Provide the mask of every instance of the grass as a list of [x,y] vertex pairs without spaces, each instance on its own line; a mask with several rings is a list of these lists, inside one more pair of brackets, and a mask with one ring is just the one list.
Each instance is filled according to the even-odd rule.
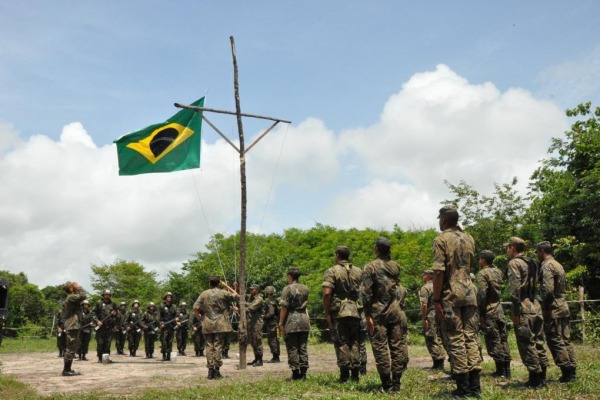
[[[226,378],[220,381],[218,386],[205,385],[206,381],[199,380],[197,385],[187,388],[170,389],[166,388],[145,389],[127,397],[133,400],[186,399],[221,399],[248,398],[250,393],[252,400],[267,399],[390,399],[389,395],[378,393],[380,382],[373,365],[369,365],[370,372],[357,384],[341,384],[336,382],[337,374],[336,367],[332,364],[331,373],[311,374],[309,369],[308,380],[299,382],[287,382],[279,377],[270,377],[250,382],[238,382],[230,378]],[[522,384],[527,378],[526,368],[520,365],[513,368],[513,380],[508,382],[493,379],[488,375],[495,369],[492,362],[483,362],[482,387],[482,399],[494,400],[557,399],[563,400],[574,399],[596,399],[600,390],[600,348],[589,346],[576,346],[578,361],[578,382],[560,386],[557,382],[561,371],[551,363],[548,374],[549,384],[546,389],[535,391],[525,389]],[[429,370],[411,368],[406,371],[402,379],[399,397],[413,399],[446,399],[455,385],[451,382],[442,381],[442,375],[432,375]],[[64,400],[93,400],[122,399],[122,395],[114,396],[91,393],[85,394],[58,394],[44,397],[36,394],[34,389],[0,373],[0,398],[4,400],[26,399],[41,400],[59,399]],[[55,351],[55,342],[46,339],[46,347],[39,343],[24,343],[19,346],[27,351]],[[426,357],[426,348],[417,344],[411,344],[409,348],[410,357]],[[330,345],[324,344],[309,345],[309,354],[332,350]],[[0,353],[5,352],[10,347],[14,351],[13,343],[2,345]],[[513,360],[519,360],[518,354],[513,350]]]

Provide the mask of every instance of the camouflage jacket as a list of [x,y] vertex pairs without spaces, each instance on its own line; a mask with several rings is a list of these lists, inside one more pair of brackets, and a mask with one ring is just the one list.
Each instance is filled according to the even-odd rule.
[[519,316],[522,314],[541,314],[541,308],[539,303],[535,297],[535,293],[537,289],[537,276],[530,276],[528,263],[521,258],[524,254],[519,254],[508,262],[507,273],[511,303],[512,301],[512,312],[513,316]]
[[127,315],[126,320],[126,325],[131,329],[136,329],[141,328],[140,322],[141,324],[142,315],[141,311],[138,306],[138,308],[133,308],[132,306],[132,308]]
[[286,286],[282,291],[279,303],[280,308],[286,308],[287,312],[284,326],[286,333],[305,332],[310,331],[310,322],[306,308],[308,301],[309,291],[308,287],[298,282],[294,282]]
[[165,325],[165,329],[172,329],[176,326],[175,320],[177,313],[176,308],[174,304],[168,304],[163,301],[162,307],[160,309],[160,322]]
[[361,297],[364,310],[366,316],[370,316],[379,323],[395,323],[401,320],[403,313],[401,308],[402,290],[399,283],[400,271],[400,267],[395,261],[378,258],[367,264],[364,269],[361,290]]
[[353,265],[347,261],[341,261],[339,264],[335,265],[327,270],[324,275],[322,287],[333,289],[333,297],[331,307],[331,311],[334,318],[344,318],[348,317],[355,318],[360,318],[358,302],[360,295],[360,287],[363,273],[361,269]]
[[541,305],[545,317],[556,318],[565,318],[570,316],[568,305],[565,298],[565,289],[566,285],[564,267],[551,256],[543,261],[541,267],[541,282],[540,293],[542,301]]
[[444,271],[444,277],[442,296],[445,304],[448,304],[454,307],[473,306],[477,305],[476,294],[470,276],[471,265],[474,259],[475,243],[473,238],[468,234],[462,231],[457,227],[453,227],[445,230],[438,235],[434,240],[433,245],[433,254],[434,258],[433,267],[433,271]]
[[419,296],[420,304],[427,304],[427,315],[435,312],[434,308],[433,297],[433,281],[429,280],[427,283],[422,286],[419,292]]
[[64,323],[64,331],[79,330],[81,327],[80,321],[81,307],[81,303],[85,300],[87,296],[85,290],[80,288],[75,292],[77,293],[68,294],[66,299],[64,303],[63,315]]
[[257,294],[256,296],[250,296],[248,300],[247,306],[246,313],[248,321],[248,325],[250,328],[253,327],[258,326],[262,327],[263,321],[263,305],[264,301],[261,295]]
[[478,273],[478,300],[479,316],[490,319],[502,319],[504,315],[501,303],[502,285],[504,278],[502,271],[494,265],[485,267]]
[[141,317],[140,325],[145,332],[149,334],[155,334],[159,331],[160,317],[159,313],[155,310],[153,311],[147,310]]
[[110,300],[107,302],[100,300],[95,306],[93,310],[94,320],[96,323],[100,321],[103,323],[102,328],[106,329],[111,328],[117,323],[117,319],[110,316],[112,311],[117,309],[115,304]]
[[279,312],[278,301],[273,298],[268,298],[268,297],[264,300],[263,307],[263,316],[264,324],[267,330],[268,331],[272,331],[276,329],[278,325],[279,319]]
[[92,328],[93,320],[93,314],[89,309],[87,313],[85,313],[82,309],[80,316],[80,320],[81,328],[82,332],[86,333],[90,333]]
[[200,294],[193,306],[193,309],[198,311],[202,317],[202,329],[204,334],[232,332],[232,329],[229,317],[229,309],[236,301],[236,296],[223,289],[217,288],[212,288],[206,290]]

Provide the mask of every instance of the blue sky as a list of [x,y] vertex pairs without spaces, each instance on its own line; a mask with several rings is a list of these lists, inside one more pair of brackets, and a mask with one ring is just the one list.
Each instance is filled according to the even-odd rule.
[[[233,77],[229,37],[234,35],[240,72],[241,103],[243,111],[293,120],[293,124],[270,133],[249,156],[249,228],[257,233],[279,232],[288,227],[308,228],[319,222],[339,227],[416,228],[435,226],[435,210],[449,194],[442,182],[466,180],[485,192],[517,175],[523,187],[554,136],[560,136],[570,124],[562,111],[587,100],[600,104],[600,29],[596,21],[600,7],[597,1],[562,2],[558,1],[453,2],[349,1],[161,2],[5,1],[0,3],[0,177],[4,192],[0,204],[0,269],[26,272],[32,281],[43,286],[74,278],[88,282],[90,264],[111,263],[116,259],[133,259],[162,273],[179,267],[216,232],[231,233],[239,226],[237,161],[234,154],[208,126],[204,129],[201,170],[167,175],[118,178],[113,140],[127,133],[165,119],[175,113],[174,102],[190,103],[206,93],[206,107],[234,110]],[[212,116],[212,120],[233,139],[238,135],[234,117]],[[157,221],[143,216],[176,202],[176,212]],[[269,125],[263,122],[244,120],[248,141]],[[166,238],[174,238],[178,245],[161,247]]]

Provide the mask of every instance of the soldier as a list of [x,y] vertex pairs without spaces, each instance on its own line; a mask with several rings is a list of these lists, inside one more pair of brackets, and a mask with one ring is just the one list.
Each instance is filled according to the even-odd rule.
[[80,343],[78,351],[77,350],[79,360],[84,361],[89,361],[86,357],[89,348],[89,344],[91,340],[91,335],[93,323],[93,314],[90,309],[90,305],[88,300],[84,300],[81,304],[81,312],[80,321],[81,325],[80,336]]
[[64,303],[63,303],[60,310],[56,313],[55,317],[57,326],[57,346],[59,353],[58,357],[63,358],[65,355],[67,341],[66,340],[66,336],[64,333]]
[[115,345],[117,350],[117,354],[122,355],[124,354],[124,350],[127,333],[126,329],[127,315],[127,306],[125,302],[121,302],[118,308],[117,323],[113,331],[115,339]]
[[95,306],[93,311],[94,315],[94,321],[97,325],[96,330],[97,353],[98,363],[102,363],[102,354],[110,354],[113,329],[117,323],[117,310],[115,305],[111,299],[111,291],[107,289],[102,292],[102,298]]
[[194,344],[194,348],[196,357],[204,356],[204,352],[205,346],[204,336],[202,330],[202,322],[196,318],[192,318],[192,339]]
[[541,304],[544,322],[544,330],[548,347],[557,366],[561,369],[562,375],[559,381],[563,383],[576,381],[576,362],[574,350],[570,337],[570,312],[565,297],[565,274],[564,269],[560,263],[553,258],[551,242],[545,241],[536,245],[536,255],[541,264]]
[[444,350],[440,327],[437,323],[435,316],[435,312],[433,300],[433,270],[429,269],[423,272],[422,276],[422,280],[424,284],[419,291],[419,295],[424,337],[427,349],[433,360],[432,370],[444,371],[444,360],[446,356]]
[[130,357],[136,357],[136,354],[142,334],[142,328],[140,324],[141,323],[142,315],[140,308],[140,304],[139,300],[134,300],[131,306],[131,309],[128,314],[126,320],[126,324],[127,338],[130,355]]
[[349,262],[350,250],[347,246],[338,246],[335,251],[335,260],[336,264],[325,272],[323,280],[323,301],[324,309],[337,356],[337,364],[340,370],[340,383],[348,382],[351,374],[352,381],[359,382],[360,364],[359,338],[360,332],[360,316],[358,303],[362,278],[362,270]]
[[376,365],[382,384],[382,391],[390,393],[398,392],[400,388],[400,381],[409,361],[407,343],[407,320],[401,306],[401,292],[399,283],[400,267],[397,263],[391,260],[391,243],[386,237],[379,237],[374,245],[374,252],[377,258],[366,265],[364,269],[361,290],[361,296],[365,312],[367,328],[371,338],[372,347]]
[[481,391],[480,376],[481,372],[478,333],[478,316],[476,292],[476,288],[470,277],[470,271],[474,256],[475,246],[474,239],[458,225],[459,214],[457,209],[453,206],[443,206],[439,212],[439,227],[442,232],[434,239],[433,248],[434,259],[433,268],[434,272],[433,281],[433,298],[437,321],[445,338],[453,375],[457,388],[452,392],[453,396],[460,397],[469,396],[480,397]]
[[264,312],[263,319],[269,347],[272,354],[272,359],[268,362],[273,363],[280,363],[280,346],[277,329],[279,314],[279,309],[277,301],[274,299],[275,289],[272,285],[265,288],[265,293],[267,297],[264,302]]
[[248,297],[247,315],[248,321],[248,343],[252,346],[254,354],[254,360],[246,365],[257,367],[263,366],[263,351],[262,340],[263,318],[262,313],[264,300],[260,294],[260,287],[257,283],[250,286],[250,293]]
[[536,297],[538,273],[538,267],[534,260],[524,255],[525,247],[525,241],[518,237],[512,237],[505,244],[509,260],[507,273],[512,305],[512,316],[518,348],[522,361],[529,371],[529,378],[525,385],[532,388],[537,389],[545,387],[548,361],[543,344],[544,340],[543,331],[543,318],[540,305]]
[[62,373],[63,376],[70,376],[81,375],[71,368],[75,353],[79,346],[81,322],[80,323],[81,303],[86,299],[86,292],[75,282],[66,282],[62,287],[68,295],[64,303],[64,334],[66,338],[67,345],[64,357],[64,365]]
[[291,267],[287,272],[287,279],[288,285],[284,287],[281,295],[279,304],[280,308],[279,328],[284,338],[288,355],[288,364],[293,373],[289,380],[302,380],[306,379],[306,374],[309,367],[308,359],[307,346],[308,335],[310,331],[310,322],[306,308],[308,300],[309,288],[298,281],[301,274],[299,269],[295,267]]
[[177,343],[178,354],[182,356],[186,356],[185,350],[187,346],[188,334],[190,323],[190,314],[187,310],[187,302],[181,302],[179,310],[177,312],[177,320],[175,329],[176,345]]
[[155,305],[152,301],[148,303],[147,310],[143,315],[140,322],[141,327],[144,332],[145,353],[147,359],[153,358],[154,349],[157,333],[159,330],[160,316],[156,309]]
[[503,272],[497,267],[492,264],[495,256],[493,252],[489,250],[483,250],[479,256],[480,271],[478,275],[478,298],[479,318],[480,326],[484,333],[484,338],[488,354],[493,358],[496,366],[496,371],[490,375],[494,377],[498,377],[511,378],[510,364],[511,360],[510,351],[508,344],[508,334],[501,302],[502,285],[504,280]]
[[200,294],[193,307],[195,318],[202,321],[202,331],[205,337],[207,366],[208,370],[207,379],[217,379],[221,378],[220,368],[222,365],[222,348],[225,338],[232,330],[229,317],[229,312],[230,306],[234,304],[238,296],[223,289],[219,288],[220,280],[216,275],[209,278],[209,288]]
[[172,302],[173,297],[171,292],[167,292],[163,297],[163,304],[160,310],[160,326],[161,332],[160,336],[162,357],[162,361],[170,361],[174,334],[174,328],[176,321],[176,309]]

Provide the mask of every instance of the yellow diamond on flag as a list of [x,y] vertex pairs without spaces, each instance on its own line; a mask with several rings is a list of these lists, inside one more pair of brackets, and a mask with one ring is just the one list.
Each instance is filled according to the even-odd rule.
[[127,144],[127,147],[138,152],[142,155],[149,161],[154,164],[194,134],[193,130],[187,127],[177,123],[169,123],[154,130],[151,134],[137,142]]

